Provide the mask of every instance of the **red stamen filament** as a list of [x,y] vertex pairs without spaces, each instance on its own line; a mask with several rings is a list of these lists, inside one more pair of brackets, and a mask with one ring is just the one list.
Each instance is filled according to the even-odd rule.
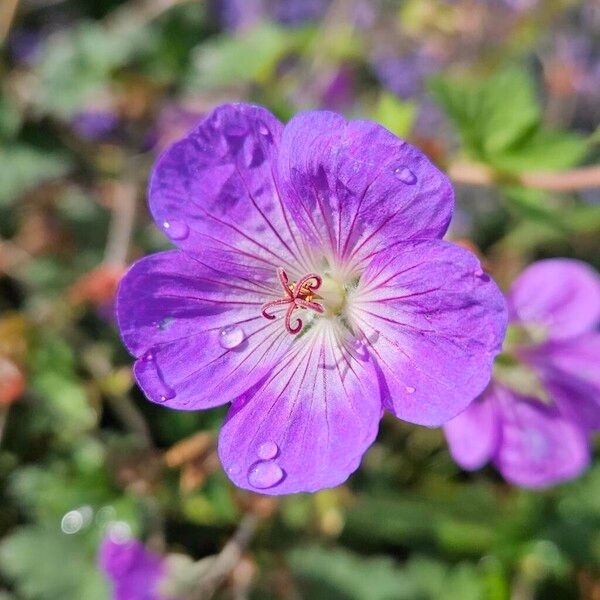
[[267,311],[272,308],[279,306],[288,305],[284,321],[286,329],[290,334],[298,334],[302,328],[303,324],[301,319],[297,317],[294,325],[292,327],[292,318],[293,314],[296,309],[309,309],[322,314],[324,310],[321,304],[313,301],[316,292],[322,284],[322,279],[319,275],[312,273],[305,275],[296,282],[291,285],[285,271],[281,268],[276,271],[285,295],[283,298],[271,301],[264,304],[261,309],[262,316],[270,320],[274,320],[276,316]]

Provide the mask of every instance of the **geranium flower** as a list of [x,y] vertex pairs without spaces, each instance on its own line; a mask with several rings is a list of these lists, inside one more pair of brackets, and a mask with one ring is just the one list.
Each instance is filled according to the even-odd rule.
[[600,335],[596,330],[600,316],[600,278],[590,267],[578,261],[565,259],[551,259],[537,262],[525,270],[515,282],[508,296],[509,311],[511,323],[504,353],[498,357],[493,382],[478,400],[444,427],[452,455],[464,469],[474,470],[491,460],[507,481],[523,486],[537,488],[575,477],[585,469],[589,461],[589,432],[600,427],[600,372],[598,361],[600,354]]
[[109,579],[111,584],[113,600],[177,600],[171,597],[163,595],[160,591],[161,585],[167,574],[167,570],[164,557],[148,551],[142,543],[136,540],[118,540],[108,535],[101,543],[99,555],[99,566]]
[[180,249],[148,256],[133,265],[119,287],[117,313],[124,342],[137,360],[133,370],[140,386],[150,400],[175,409],[196,410],[233,402],[220,434],[219,455],[229,476],[238,486],[277,495],[339,485],[357,468],[362,455],[375,439],[383,409],[413,423],[437,427],[463,410],[488,385],[493,357],[499,350],[506,326],[505,301],[496,286],[482,270],[478,259],[465,249],[440,240],[449,225],[454,197],[449,180],[419,151],[372,121],[348,121],[333,112],[308,112],[297,115],[285,127],[264,108],[242,104],[217,107],[193,132],[166,151],[153,169],[149,193],[150,208],[158,225]]

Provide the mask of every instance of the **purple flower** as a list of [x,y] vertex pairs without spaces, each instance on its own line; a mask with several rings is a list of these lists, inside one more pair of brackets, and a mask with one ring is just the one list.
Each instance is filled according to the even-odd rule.
[[219,455],[228,475],[238,486],[271,494],[313,491],[342,483],[358,466],[362,455],[373,441],[384,409],[407,421],[437,427],[463,410],[488,385],[494,356],[500,349],[507,321],[504,298],[471,252],[441,240],[450,222],[454,196],[449,180],[421,152],[371,121],[349,121],[332,112],[302,112],[284,126],[263,107],[236,104],[218,107],[186,137],[169,148],[154,167],[149,190],[150,209],[157,223],[180,249],[148,256],[134,264],[120,285],[117,304],[118,321],[126,346],[137,359],[133,372],[149,400],[177,409],[196,410],[233,402],[220,434]]
[[216,7],[220,19],[226,29],[242,29],[252,26],[265,19],[271,19],[288,26],[294,26],[317,20],[323,17],[332,0],[217,0]]
[[477,401],[443,427],[454,459],[465,469],[477,469],[491,460],[505,478],[512,483],[533,488],[542,487],[577,476],[586,468],[589,460],[589,431],[600,428],[600,370],[597,365],[600,354],[600,335],[595,329],[600,318],[600,278],[590,267],[578,261],[563,259],[553,259],[538,262],[529,267],[515,282],[508,297],[511,325],[504,352],[497,360],[493,382]]
[[136,540],[116,541],[108,535],[101,544],[99,556],[99,565],[111,582],[114,600],[175,600],[161,594],[159,590],[162,581],[166,574],[166,568],[163,557],[148,551],[141,542]]
[[91,141],[95,141],[104,142],[113,139],[118,130],[120,122],[118,117],[114,112],[106,110],[99,110],[93,109],[80,112],[73,118],[72,123],[73,129],[82,137]]

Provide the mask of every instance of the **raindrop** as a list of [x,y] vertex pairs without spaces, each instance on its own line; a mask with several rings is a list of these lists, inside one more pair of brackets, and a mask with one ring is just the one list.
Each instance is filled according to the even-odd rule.
[[84,524],[84,517],[80,510],[73,510],[66,513],[63,517],[61,521],[61,530],[66,534],[74,534],[81,530]]
[[233,326],[222,329],[219,336],[219,342],[222,347],[226,349],[233,349],[239,346],[244,340],[245,336],[243,330],[239,327]]
[[248,482],[254,487],[260,489],[264,489],[272,487],[278,484],[284,478],[284,473],[280,466],[275,461],[259,461],[250,467],[248,474]]
[[279,451],[279,449],[276,443],[271,441],[267,441],[260,445],[257,453],[259,457],[264,460],[272,459],[276,457]]
[[168,237],[173,240],[182,240],[188,237],[190,232],[189,228],[185,222],[176,220],[170,221],[163,221],[163,228]]
[[397,178],[404,183],[409,185],[413,185],[417,182],[417,178],[415,174],[408,167],[404,166],[400,166],[394,170],[394,172]]
[[260,135],[261,134],[265,136],[269,136],[270,134],[270,132],[266,125],[264,123],[260,123],[259,128]]
[[411,386],[406,386],[406,392],[409,394],[413,394],[416,390],[417,389]]
[[154,353],[150,350],[143,356],[143,360],[152,364],[146,368],[153,370],[156,378],[152,377],[153,381],[153,387],[158,393],[158,401],[162,403],[172,399],[176,396],[176,392],[165,382],[160,369],[156,362]]
[[157,329],[161,331],[166,331],[174,320],[174,318],[169,316],[170,317],[166,317],[160,321],[157,325]]
[[232,476],[234,476],[240,473],[241,469],[239,465],[236,464],[231,466],[227,469],[227,473]]

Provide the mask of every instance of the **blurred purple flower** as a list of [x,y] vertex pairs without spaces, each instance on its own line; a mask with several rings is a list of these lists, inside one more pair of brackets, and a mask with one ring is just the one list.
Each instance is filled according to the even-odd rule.
[[119,130],[120,120],[117,114],[111,111],[105,110],[93,110],[91,109],[80,112],[72,119],[71,123],[74,130],[82,137],[90,141],[102,142],[106,142],[114,140]]
[[426,80],[430,76],[439,71],[441,64],[435,57],[421,50],[418,50],[402,56],[391,54],[385,54],[377,56],[373,59],[373,68],[382,86],[405,100],[417,98],[423,94]]
[[34,66],[38,61],[41,56],[43,43],[45,37],[40,31],[31,29],[19,28],[12,28],[7,40],[7,47],[11,56],[15,62],[28,66]]
[[290,25],[299,25],[308,22],[317,20],[323,16],[332,0],[274,0],[271,5],[272,14],[275,20],[283,24]]
[[99,554],[99,566],[109,579],[112,586],[113,600],[177,600],[173,598],[165,596],[160,593],[160,585],[166,574],[166,569],[164,558],[147,550],[143,544],[136,540],[117,541],[108,535],[102,542]]
[[273,20],[285,25],[294,26],[317,20],[322,17],[332,0],[217,0],[216,6],[219,18],[225,28],[231,30],[241,29],[252,26],[263,20]]
[[354,97],[355,87],[355,76],[354,72],[350,66],[341,65],[333,74],[321,95],[320,104],[322,108],[341,112],[350,105]]
[[589,431],[600,428],[600,370],[597,365],[600,354],[600,335],[596,330],[600,317],[600,278],[588,265],[577,261],[565,259],[552,259],[538,262],[529,267],[515,282],[508,297],[511,325],[504,354],[497,359],[493,382],[477,401],[444,427],[453,458],[465,469],[478,469],[490,460],[508,481],[518,485],[534,488],[547,486],[579,475],[587,466],[589,459]]
[[205,409],[233,401],[219,437],[219,456],[229,476],[237,486],[272,494],[312,491],[341,484],[358,466],[362,455],[374,440],[384,408],[403,420],[438,427],[464,409],[488,384],[494,355],[499,351],[506,327],[506,308],[502,295],[470,251],[441,240],[448,227],[454,202],[450,181],[421,152],[372,121],[349,121],[333,112],[301,112],[285,126],[262,107],[238,104],[217,107],[186,137],[169,148],[154,167],[149,190],[150,209],[157,223],[179,249],[143,257],[123,278],[117,300],[118,321],[126,347],[137,359],[133,369],[139,385],[150,400],[178,410]]

